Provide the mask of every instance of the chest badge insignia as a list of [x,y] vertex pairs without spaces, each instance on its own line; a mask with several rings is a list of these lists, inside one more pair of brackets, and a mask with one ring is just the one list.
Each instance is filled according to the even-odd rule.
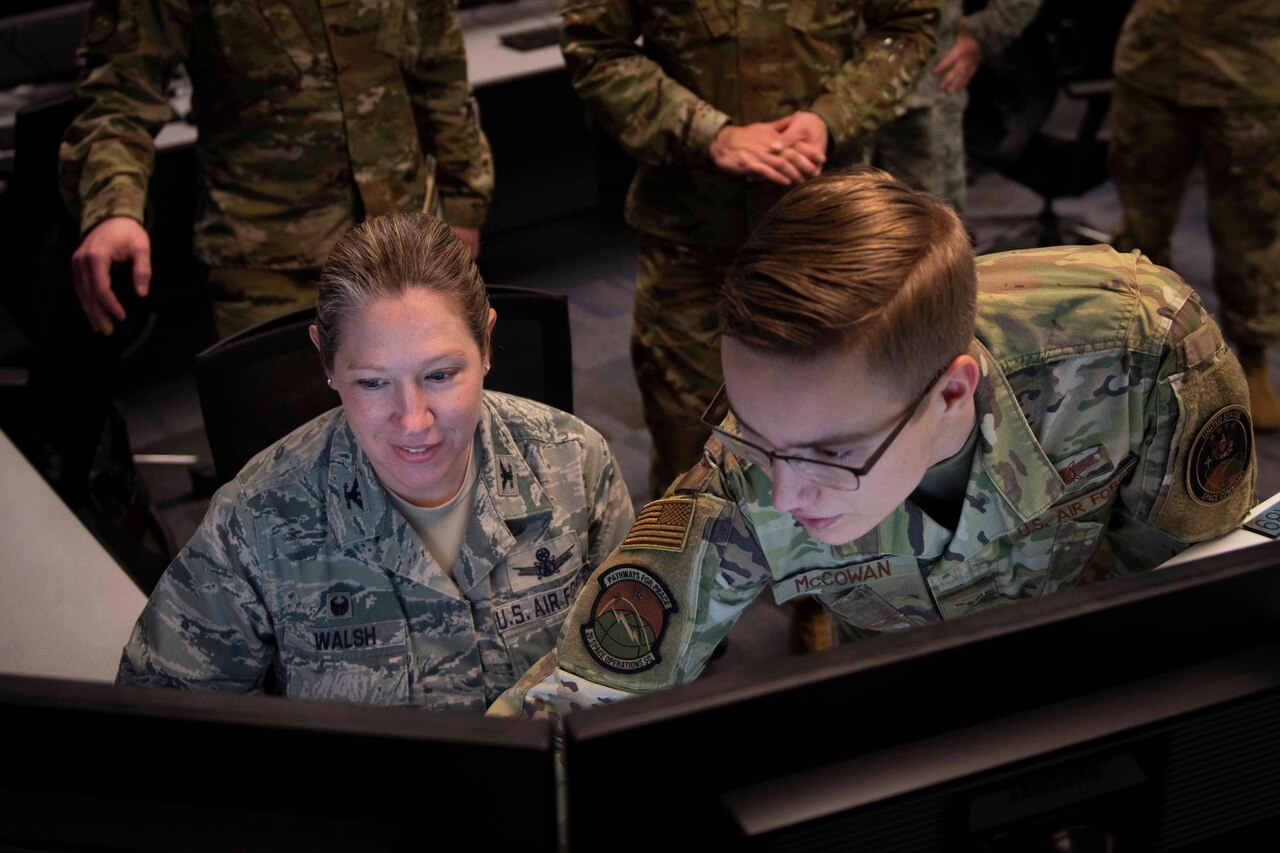
[[559,573],[561,568],[570,558],[573,550],[572,545],[558,556],[553,558],[550,550],[545,547],[538,548],[535,554],[535,565],[531,567],[517,567],[518,574],[525,577],[535,577],[539,579],[543,579]]
[[511,456],[497,456],[497,461],[499,477],[498,492],[499,496],[517,496],[518,492],[514,480],[514,463]]
[[352,507],[353,502],[360,510],[364,510],[358,479],[353,479],[349,486],[343,485],[343,494],[346,506],[349,511]]

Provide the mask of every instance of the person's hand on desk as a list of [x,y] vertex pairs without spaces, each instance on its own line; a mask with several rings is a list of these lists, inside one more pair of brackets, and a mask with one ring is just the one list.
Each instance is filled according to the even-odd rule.
[[125,320],[125,309],[112,291],[110,270],[113,262],[129,262],[132,266],[132,282],[138,297],[148,295],[151,272],[149,235],[139,222],[129,217],[118,216],[107,218],[90,230],[72,257],[73,284],[78,298],[92,328],[105,335],[113,334],[115,323]]

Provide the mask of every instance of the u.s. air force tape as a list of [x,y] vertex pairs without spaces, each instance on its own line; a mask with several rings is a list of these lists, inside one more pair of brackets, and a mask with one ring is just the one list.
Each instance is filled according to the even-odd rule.
[[1193,500],[1204,505],[1213,505],[1232,494],[1245,479],[1248,473],[1252,447],[1253,432],[1248,410],[1240,405],[1230,405],[1217,411],[1199,430],[1188,453],[1186,468],[1186,489]]

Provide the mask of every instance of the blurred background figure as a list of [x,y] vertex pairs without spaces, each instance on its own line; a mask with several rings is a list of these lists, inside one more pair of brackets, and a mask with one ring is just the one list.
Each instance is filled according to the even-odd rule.
[[453,3],[414,0],[342,4],[249,4],[220,0],[194,10],[186,1],[153,4],[136,0],[98,0],[90,11],[80,55],[84,67],[77,94],[85,107],[67,131],[61,153],[63,198],[79,217],[83,240],[72,261],[76,292],[93,329],[107,335],[126,315],[109,277],[112,262],[132,265],[132,290],[145,297],[150,285],[150,242],[142,225],[157,133],[173,116],[167,88],[179,64],[185,67],[192,84],[192,117],[198,129],[199,190],[195,234],[196,258],[207,267],[220,337],[315,303],[315,273],[339,237],[361,219],[397,210],[433,210],[437,180],[443,216],[474,251],[493,182],[492,162],[470,95],[462,33]]
[[652,441],[649,494],[655,497],[700,458],[707,431],[699,419],[721,383],[716,297],[727,266],[750,229],[787,189],[827,169],[860,161],[869,133],[893,116],[932,53],[939,0],[836,0],[830,3],[796,2],[786,10],[750,3],[692,5],[661,0],[606,0],[594,3],[565,3],[561,44],[574,86],[604,127],[639,164],[626,201],[626,221],[639,232],[636,293],[630,352]]
[[1213,246],[1213,283],[1221,303],[1219,316],[1226,338],[1237,348],[1248,382],[1255,429],[1280,428],[1280,402],[1268,375],[1266,352],[1280,337],[1280,1],[1260,0],[1136,0],[1119,39],[1114,61],[1115,85],[1109,167],[1122,205],[1122,218],[1112,243],[1119,249],[1138,248],[1158,264],[1176,267],[1169,240],[1177,220],[1189,174],[1197,161],[1203,165],[1208,201],[1209,230]]
[[964,122],[968,85],[984,61],[1000,53],[1020,35],[1038,11],[1042,0],[992,0],[979,10],[965,16],[963,0],[944,0],[938,25],[938,48],[914,92],[906,99],[907,111],[878,130],[872,142],[871,163],[917,189],[923,189],[948,202],[957,212],[964,208],[966,189]]

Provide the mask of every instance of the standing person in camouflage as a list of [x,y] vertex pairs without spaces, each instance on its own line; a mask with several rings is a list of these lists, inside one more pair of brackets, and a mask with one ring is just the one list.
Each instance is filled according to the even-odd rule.
[[1170,237],[1178,219],[1188,175],[1198,160],[1204,167],[1214,259],[1214,285],[1220,300],[1224,334],[1236,346],[1247,377],[1254,423],[1260,429],[1280,429],[1280,401],[1267,373],[1266,352],[1280,340],[1280,3],[1275,0],[1135,0],[1116,47],[1109,168],[1120,195],[1122,218],[1112,243],[1122,249],[1138,248],[1160,264],[1171,265]]
[[966,171],[963,122],[967,99],[967,86],[984,60],[997,54],[1018,37],[1034,17],[1043,0],[992,0],[982,9],[970,15],[963,15],[963,0],[944,0],[938,24],[938,48],[929,64],[932,73],[922,73],[918,87],[906,100],[907,111],[881,128],[873,139],[871,162],[911,186],[929,192],[951,204],[959,212],[964,206],[966,195]]
[[343,238],[322,270],[313,338],[342,406],[311,421],[260,454],[216,494],[202,526],[161,578],[135,628],[121,661],[118,682],[226,691],[260,691],[270,675],[285,696],[480,712],[552,646],[581,581],[614,549],[634,519],[630,500],[603,437],[573,416],[521,398],[481,391],[494,315],[467,246],[437,219],[421,214],[392,214],[360,225]]
[[455,5],[447,0],[371,0],[343,3],[211,0],[94,0],[80,53],[85,68],[77,93],[87,106],[67,131],[61,154],[62,195],[79,218],[84,240],[72,260],[75,288],[93,329],[108,335],[125,313],[110,287],[110,263],[131,262],[134,289],[145,296],[150,283],[150,244],[142,223],[154,155],[153,137],[172,116],[166,85],[180,63],[192,80],[200,175],[195,242],[196,259],[207,265],[220,335],[314,304],[316,271],[341,235],[363,218],[397,210],[433,210],[438,199],[443,216],[474,251],[493,184],[492,160],[469,91],[463,42]]
[[697,419],[720,384],[715,293],[733,254],[766,209],[790,186],[816,175],[824,166],[859,162],[869,134],[892,116],[912,86],[934,44],[933,27],[940,0],[799,0],[750,3],[733,0],[561,0],[563,52],[576,90],[619,144],[639,162],[626,202],[627,221],[639,232],[637,289],[631,343],[632,359],[653,444],[649,486],[654,497],[697,459],[707,433]]
[[1122,255],[1106,246],[1035,249],[974,259],[962,225],[950,207],[875,170],[823,176],[790,192],[768,215],[740,252],[722,293],[724,398],[729,407],[699,465],[643,511],[618,550],[588,579],[570,612],[557,648],[500,700],[492,713],[564,711],[694,680],[747,604],[767,586],[778,601],[815,597],[856,634],[897,631],[1120,574],[1149,570],[1192,543],[1230,531],[1252,505],[1255,468],[1245,384],[1239,366],[1190,286],[1137,253]]

